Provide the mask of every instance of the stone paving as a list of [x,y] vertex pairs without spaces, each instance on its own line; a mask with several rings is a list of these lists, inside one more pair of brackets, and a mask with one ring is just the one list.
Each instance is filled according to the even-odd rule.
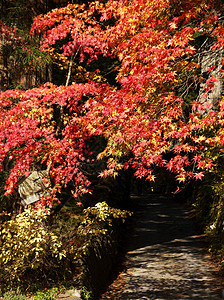
[[218,273],[215,267],[206,251],[206,245],[203,235],[197,234],[192,221],[187,211],[178,203],[171,199],[165,197],[153,195],[148,195],[141,198],[142,204],[142,209],[128,248],[127,258],[125,264],[126,268],[111,285],[101,299],[128,299],[132,300],[137,299],[163,300],[174,299],[183,300],[187,299],[192,300],[220,300],[222,292],[221,281],[218,277]]

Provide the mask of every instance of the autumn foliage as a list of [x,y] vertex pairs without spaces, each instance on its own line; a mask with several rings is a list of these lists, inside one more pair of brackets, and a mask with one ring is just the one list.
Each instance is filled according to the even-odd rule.
[[[90,183],[84,171],[87,165],[92,163],[93,157],[87,146],[93,136],[103,136],[107,142],[106,148],[96,158],[107,161],[107,168],[99,174],[103,177],[118,174],[121,169],[133,168],[135,176],[155,181],[153,170],[155,166],[163,167],[176,174],[177,182],[184,182],[190,179],[202,179],[204,173],[211,169],[214,162],[210,152],[222,153],[224,140],[224,99],[221,93],[215,103],[209,103],[206,99],[212,92],[216,83],[223,81],[222,58],[220,71],[216,77],[210,75],[217,65],[212,66],[204,75],[201,65],[203,56],[217,54],[218,58],[223,55],[224,33],[221,1],[200,1],[152,0],[114,1],[93,1],[86,5],[71,4],[39,16],[33,22],[31,34],[42,34],[41,49],[62,62],[69,61],[67,82],[60,86],[48,83],[36,88],[25,91],[19,90],[8,90],[0,93],[0,161],[13,160],[13,167],[7,182],[6,193],[11,193],[17,186],[19,177],[29,174],[33,166],[51,164],[50,175],[53,188],[53,194],[49,201],[65,186],[72,182],[72,192],[74,196],[88,192]],[[104,75],[102,70],[95,69],[95,75],[90,78],[87,69],[96,61],[105,57],[116,59],[116,85],[100,80]],[[87,72],[85,83],[77,83],[72,80],[72,67],[74,63],[78,64]]]

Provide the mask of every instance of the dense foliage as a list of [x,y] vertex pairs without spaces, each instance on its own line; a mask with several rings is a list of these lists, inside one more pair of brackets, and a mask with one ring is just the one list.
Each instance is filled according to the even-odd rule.
[[[31,33],[42,33],[41,50],[63,61],[69,60],[67,83],[64,87],[48,84],[26,91],[12,90],[1,93],[1,162],[8,157],[16,161],[7,182],[7,193],[11,193],[17,185],[18,178],[29,173],[32,164],[52,164],[50,174],[55,191],[73,181],[74,195],[88,191],[89,182],[83,173],[83,165],[89,162],[86,141],[97,135],[103,136],[107,141],[107,145],[103,152],[98,154],[98,159],[107,158],[107,168],[100,176],[115,175],[120,169],[134,168],[136,176],[154,180],[153,166],[163,166],[176,173],[179,183],[191,178],[201,179],[204,172],[212,167],[212,158],[207,155],[207,148],[215,147],[221,150],[223,141],[223,99],[220,97],[217,108],[203,99],[212,89],[216,81],[222,80],[222,69],[217,78],[208,74],[217,66],[213,66],[208,71],[207,77],[201,73],[200,57],[205,53],[220,53],[223,46],[222,7],[212,1],[178,1],[178,6],[175,1],[114,1],[100,2],[96,1],[86,5],[71,4],[37,17],[33,23]],[[91,80],[87,83],[68,83],[73,71],[72,66],[74,60],[84,68],[100,56],[118,59],[116,86],[105,83],[97,83]],[[203,81],[203,90],[193,98],[193,92],[202,86]],[[188,105],[188,117],[183,109]],[[53,111],[58,106],[57,119]],[[101,70],[95,70],[96,75]]]
[[[65,251],[62,247],[62,243],[56,235],[48,229],[45,223],[48,214],[42,210],[36,211],[31,209],[27,209],[23,213],[18,215],[16,218],[4,223],[0,232],[0,248],[1,246],[0,265],[1,272],[0,281],[1,285],[4,283],[11,284],[18,281],[30,270],[39,269],[39,273],[42,270],[50,270],[53,266],[52,261],[52,257],[57,258],[60,260],[66,255]],[[47,266],[48,261],[49,265]]]

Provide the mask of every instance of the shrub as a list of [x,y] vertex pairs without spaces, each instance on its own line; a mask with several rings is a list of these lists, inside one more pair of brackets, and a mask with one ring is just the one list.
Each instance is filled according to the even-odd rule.
[[122,210],[115,208],[110,207],[106,202],[98,202],[95,206],[84,209],[82,219],[79,225],[78,230],[79,235],[84,239],[83,244],[80,248],[78,254],[82,256],[86,255],[89,247],[97,248],[97,244],[101,244],[102,240],[106,237],[107,240],[110,240],[111,231],[114,230],[113,226],[116,220],[119,222],[124,222],[127,217],[131,215],[131,213],[125,210]]
[[87,207],[89,208],[83,210],[83,217],[78,229],[79,233],[83,236],[96,235],[105,235],[110,227],[112,226],[115,219],[118,219],[123,221],[124,222],[127,217],[128,216],[132,214],[126,210],[122,210],[115,208],[110,207],[106,202],[99,202],[93,207]]
[[25,273],[31,270],[39,270],[43,271],[51,268],[53,259],[60,260],[66,255],[65,250],[62,249],[62,244],[58,236],[51,232],[46,225],[46,220],[49,213],[44,210],[35,210],[28,208],[22,213],[10,220],[3,223],[0,233],[0,272],[1,270],[0,281],[3,283],[20,281]]
[[4,296],[4,300],[23,300],[27,299],[26,297],[18,292],[14,291],[9,291],[5,293]]

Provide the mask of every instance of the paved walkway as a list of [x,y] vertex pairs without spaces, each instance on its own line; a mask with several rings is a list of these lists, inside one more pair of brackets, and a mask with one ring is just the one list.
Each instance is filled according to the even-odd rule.
[[136,225],[136,229],[129,245],[126,264],[126,270],[121,273],[101,299],[128,299],[132,300],[137,299],[164,300],[168,299],[211,300],[221,299],[221,290],[220,285],[215,268],[205,250],[204,236],[197,235],[193,224],[186,210],[173,200],[161,196],[151,195],[142,197],[142,208],[139,219]]

